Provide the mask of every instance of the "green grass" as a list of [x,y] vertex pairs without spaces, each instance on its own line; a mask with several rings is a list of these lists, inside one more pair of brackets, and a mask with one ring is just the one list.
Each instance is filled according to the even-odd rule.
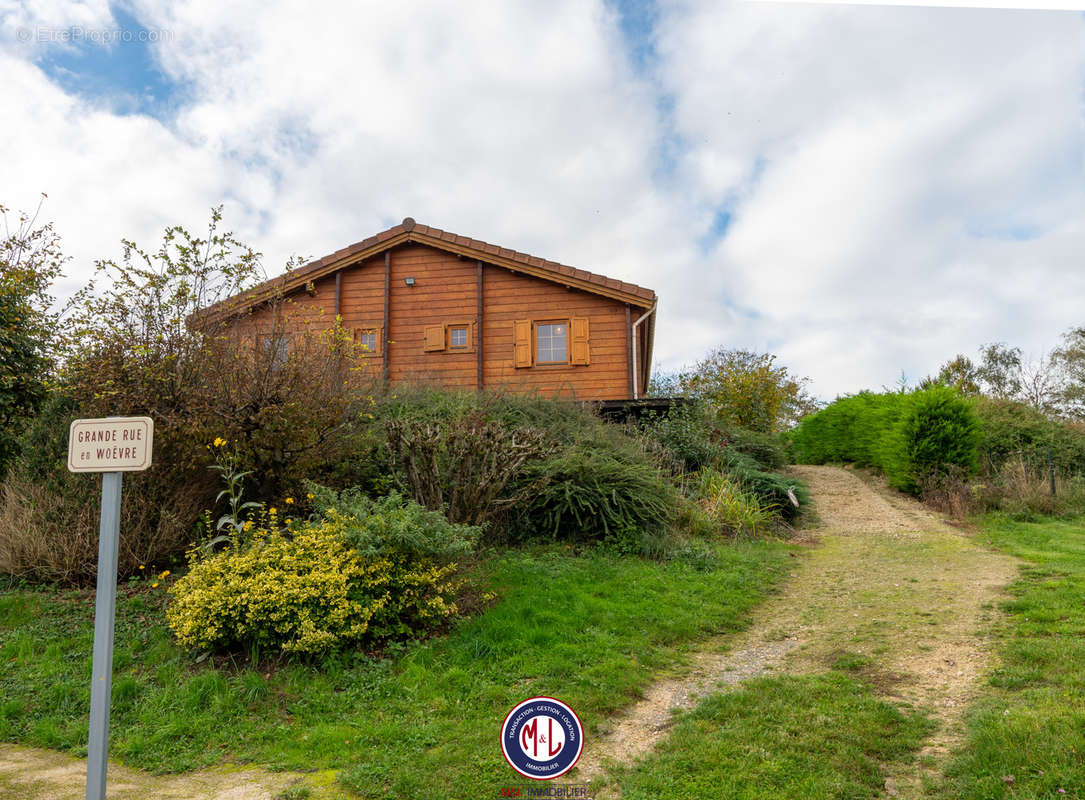
[[932,726],[924,716],[904,712],[874,696],[870,688],[840,673],[762,678],[745,682],[740,690],[714,695],[680,718],[670,734],[651,756],[620,775],[623,800],[690,800],[724,798],[758,800],[769,797],[794,798],[868,798],[880,796],[889,763],[911,760]]
[[947,767],[947,779],[939,791],[946,798],[1023,798],[1085,797],[1085,518],[1074,521],[1016,522],[1000,515],[991,515],[982,528],[991,544],[1028,562],[1020,579],[1009,588],[1013,599],[1003,605],[1008,617],[999,654],[1001,663],[991,677],[989,694],[971,710],[967,742]]
[[[237,666],[218,670],[179,651],[162,623],[161,594],[127,590],[119,601],[110,754],[131,765],[155,771],[182,771],[222,760],[251,761],[289,770],[341,768],[340,782],[365,797],[457,798],[494,795],[516,778],[499,751],[498,726],[510,707],[528,696],[547,693],[565,700],[578,712],[589,734],[611,715],[633,701],[659,670],[666,669],[704,637],[745,627],[749,609],[761,600],[787,566],[788,548],[779,542],[763,541],[720,546],[711,569],[678,560],[664,563],[611,555],[578,555],[556,548],[503,555],[481,566],[481,584],[497,592],[499,600],[483,614],[461,622],[447,636],[403,647],[383,658],[341,657],[317,667],[296,663],[268,673]],[[23,588],[0,593],[0,740],[85,753],[94,601],[90,593],[53,593]]]

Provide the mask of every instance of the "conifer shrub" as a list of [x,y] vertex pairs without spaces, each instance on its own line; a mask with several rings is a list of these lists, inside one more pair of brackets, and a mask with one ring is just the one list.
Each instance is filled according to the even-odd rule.
[[890,485],[915,494],[927,479],[954,470],[968,473],[975,470],[980,431],[979,421],[970,403],[949,387],[936,386],[907,393],[875,394],[868,392],[840,399],[803,421],[790,435],[794,459],[800,463],[848,462],[877,468],[884,472]]
[[891,485],[917,495],[922,482],[931,476],[946,475],[952,468],[968,474],[975,471],[977,446],[980,436],[979,422],[970,404],[953,389],[941,385],[907,395],[899,421],[885,433],[882,466]]
[[883,460],[883,434],[899,420],[905,396],[897,393],[881,394],[861,392],[855,395],[838,399],[825,408],[806,418],[788,436],[792,450],[792,459],[798,463],[820,464],[849,462],[864,466],[880,466]]
[[[728,448],[723,451],[719,469],[732,477],[745,491],[753,496],[759,506],[770,511],[785,522],[790,523],[794,522],[802,512],[802,507],[809,503],[809,493],[805,485],[800,480],[780,474],[763,470],[760,463],[751,457]],[[794,496],[798,506],[791,500]]]

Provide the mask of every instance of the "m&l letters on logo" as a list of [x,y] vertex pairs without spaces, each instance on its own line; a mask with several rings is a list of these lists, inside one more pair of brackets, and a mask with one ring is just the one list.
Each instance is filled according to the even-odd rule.
[[511,710],[502,724],[501,735],[502,750],[507,761],[521,775],[537,780],[550,780],[568,772],[577,762],[583,750],[583,730],[579,719],[569,706],[557,699],[546,697],[536,697],[523,701]]

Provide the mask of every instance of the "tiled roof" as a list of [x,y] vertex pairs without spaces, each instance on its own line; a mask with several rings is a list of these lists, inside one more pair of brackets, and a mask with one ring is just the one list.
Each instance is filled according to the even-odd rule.
[[275,292],[287,292],[325,275],[381,252],[388,247],[407,242],[415,242],[444,249],[501,266],[522,265],[529,274],[609,296],[621,295],[619,298],[646,308],[656,301],[655,291],[594,273],[418,223],[409,217],[399,224],[261,284],[205,310],[204,314],[215,316],[233,311],[240,305],[250,306]]

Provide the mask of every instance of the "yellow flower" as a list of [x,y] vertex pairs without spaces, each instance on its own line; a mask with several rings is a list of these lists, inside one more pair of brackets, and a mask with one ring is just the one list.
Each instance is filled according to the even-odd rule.
[[273,515],[277,513],[277,511],[276,507],[272,507],[269,509],[269,513]]
[[307,498],[308,500],[312,500],[314,499],[314,495],[311,493],[307,493]]
[[156,588],[159,586],[159,582],[155,581],[157,582],[152,583],[151,588]]
[[164,579],[171,574],[169,570],[165,570],[159,574],[159,580],[163,580]]
[[145,566],[141,564],[139,567],[140,570],[144,570],[145,568]]
[[243,530],[246,531],[251,530],[253,526],[253,522],[251,520],[247,521],[243,524]]
[[294,503],[294,499],[292,497],[288,497],[283,501],[287,504],[292,504]]
[[215,448],[224,446],[227,442],[226,440],[220,437],[216,437],[212,444]]

